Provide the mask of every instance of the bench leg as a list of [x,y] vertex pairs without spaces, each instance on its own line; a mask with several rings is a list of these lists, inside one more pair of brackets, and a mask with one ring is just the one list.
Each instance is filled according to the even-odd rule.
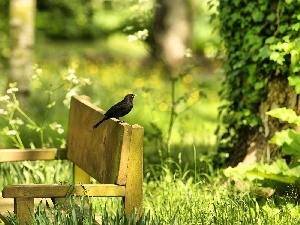
[[14,201],[14,213],[16,214],[19,221],[21,225],[26,224],[26,223],[31,224],[32,222],[32,218],[31,213],[34,213],[34,198],[15,198]]
[[125,204],[125,211],[126,215],[131,214],[129,213],[134,213],[135,209],[138,215],[141,215],[143,208],[142,204],[143,196],[142,185],[143,187],[143,129],[137,128],[132,130],[132,134],[130,146],[130,150],[128,162],[128,170],[126,187],[124,200]]

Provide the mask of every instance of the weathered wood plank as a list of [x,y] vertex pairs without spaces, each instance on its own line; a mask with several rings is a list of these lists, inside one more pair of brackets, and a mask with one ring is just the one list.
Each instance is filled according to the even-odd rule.
[[58,185],[36,184],[31,185],[24,184],[20,185],[10,185],[5,187],[2,192],[4,198],[40,198],[61,197],[65,197],[70,195],[85,196],[92,196],[96,197],[100,196],[107,197],[120,197],[125,196],[125,186],[121,186],[112,184],[88,184],[80,185],[82,184],[70,185]]
[[125,212],[127,215],[137,210],[137,213],[140,214],[142,213],[142,209],[143,193],[142,189],[143,183],[143,143],[144,131],[143,127],[137,125],[133,125],[130,147],[129,161],[128,166],[128,170],[126,187],[125,202]]
[[46,160],[63,159],[67,159],[67,149],[65,148],[57,149],[59,148],[48,148],[46,149],[1,149],[0,152],[0,162],[25,161],[23,160]]
[[91,176],[101,183],[125,184],[127,171],[128,155],[130,145],[131,125],[124,123],[120,123],[113,119],[106,121],[102,124],[97,129],[93,129],[93,125],[101,119],[103,115],[103,111],[85,99],[74,95],[71,100],[71,104],[69,118],[69,122],[67,144],[68,152],[67,157],[71,160],[78,166],[85,171]]

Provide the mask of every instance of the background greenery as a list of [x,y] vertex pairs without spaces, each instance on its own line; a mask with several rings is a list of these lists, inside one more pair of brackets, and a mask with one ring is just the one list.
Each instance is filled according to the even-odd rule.
[[[217,53],[223,53],[217,32],[211,33],[215,25],[209,22],[210,18],[209,12],[215,12],[212,2],[207,9],[205,1],[195,1],[193,48],[192,68],[175,81],[175,91],[174,123],[170,132],[170,120],[172,105],[172,81],[164,76],[164,66],[161,61],[152,60],[149,54],[149,45],[152,40],[128,42],[128,36],[143,28],[151,29],[151,20],[152,10],[150,1],[123,1],[114,1],[95,7],[91,16],[89,1],[75,1],[71,4],[67,1],[38,1],[37,26],[34,73],[32,80],[32,91],[27,108],[21,108],[14,99],[15,93],[12,86],[8,92],[3,87],[3,95],[1,99],[0,148],[23,147],[64,147],[68,114],[68,101],[71,94],[82,94],[90,96],[94,104],[106,109],[130,92],[137,94],[134,109],[123,119],[130,123],[137,123],[145,127],[144,160],[144,214],[138,224],[299,224],[299,209],[296,191],[283,196],[279,195],[270,196],[265,190],[258,189],[259,185],[242,184],[242,189],[236,186],[232,172],[225,173],[230,179],[223,177],[223,170],[215,166],[222,163],[227,154],[216,156],[217,142],[215,131],[219,125],[218,110],[220,103],[218,96],[223,76]],[[62,181],[71,182],[70,172],[73,166],[63,161],[47,162],[0,163],[0,190],[7,184],[20,183],[58,183]],[[85,223],[89,225],[91,213],[95,211],[101,214],[106,224],[129,224],[134,222],[123,215],[120,200],[102,199],[93,199],[93,207],[86,215]],[[0,40],[0,85],[6,88],[7,60],[9,56],[8,37],[8,1],[1,1]],[[245,91],[249,93],[263,91],[260,82],[261,77],[252,75],[254,69],[262,69],[243,54],[237,57],[242,62],[233,68],[240,73],[240,68],[250,73],[251,85],[244,89],[234,86],[226,86],[231,91],[222,93],[223,98]],[[79,218],[60,210],[46,212],[41,208],[37,208],[36,223],[52,224],[48,219],[49,213],[64,223],[74,224]],[[244,10],[253,13],[253,21],[263,22],[259,11],[253,9],[253,4],[247,5]],[[239,109],[249,110],[257,101],[254,95],[249,105],[238,105]],[[246,39],[261,44],[261,39],[251,37],[251,27]],[[229,50],[235,51],[240,37],[236,37],[237,42],[227,46]],[[255,114],[245,114],[249,123],[256,120]],[[228,83],[232,82],[233,77],[226,77]],[[245,1],[234,1],[237,6]],[[238,20],[239,16],[233,13],[233,18]],[[229,39],[231,34],[223,33]],[[247,52],[251,46],[245,45]],[[230,70],[225,66],[226,73]],[[232,14],[229,10],[227,16]]]

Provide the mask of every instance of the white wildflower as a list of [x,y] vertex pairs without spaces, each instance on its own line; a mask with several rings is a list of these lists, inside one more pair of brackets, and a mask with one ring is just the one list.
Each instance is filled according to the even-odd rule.
[[25,123],[19,118],[15,118],[17,119],[11,120],[10,119],[9,124],[14,125],[15,124],[19,125],[23,125]]
[[145,30],[138,31],[137,34],[137,38],[140,40],[145,40],[149,35],[149,33],[147,29],[143,29]]
[[18,88],[14,87],[12,87],[8,89],[7,92],[8,94],[12,94],[13,92],[17,92],[18,90]]
[[62,125],[55,122],[51,124],[49,124],[49,125],[52,130],[55,130],[60,134],[64,133],[64,128],[63,130]]
[[0,96],[0,102],[7,101],[10,99],[10,96],[6,95],[2,96]]
[[37,70],[36,68],[36,73],[39,74],[41,74],[43,72],[42,69],[38,68]]
[[13,136],[14,136],[18,133],[17,132],[16,130],[8,130],[6,133],[6,135]]
[[134,35],[128,35],[128,41],[131,42],[137,41],[139,39]]
[[129,41],[132,42],[139,40],[143,41],[146,40],[146,39],[149,35],[149,31],[146,29],[142,30],[141,30],[137,32],[133,35],[129,35],[128,38]]
[[88,78],[83,78],[83,81],[85,85],[91,85],[92,83],[90,79]]
[[0,115],[7,115],[9,113],[3,109],[0,109]]
[[193,53],[191,49],[189,48],[187,48],[185,53],[185,57],[190,58],[194,55],[191,53]]

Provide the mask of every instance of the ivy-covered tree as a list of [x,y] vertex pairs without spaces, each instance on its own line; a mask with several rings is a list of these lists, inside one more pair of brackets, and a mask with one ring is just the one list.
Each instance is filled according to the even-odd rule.
[[219,108],[225,129],[220,129],[220,147],[219,151],[229,153],[227,164],[233,166],[242,161],[247,162],[253,162],[262,159],[267,161],[278,155],[279,149],[268,143],[274,132],[282,129],[287,125],[267,115],[266,112],[276,107],[287,107],[297,110],[297,95],[289,84],[289,79],[299,76],[300,65],[299,61],[300,47],[300,38],[299,34],[300,24],[300,5],[298,0],[267,0],[263,1],[251,0],[220,0],[218,5],[220,33],[224,41],[227,57],[224,63],[225,80],[220,94],[224,104]]

